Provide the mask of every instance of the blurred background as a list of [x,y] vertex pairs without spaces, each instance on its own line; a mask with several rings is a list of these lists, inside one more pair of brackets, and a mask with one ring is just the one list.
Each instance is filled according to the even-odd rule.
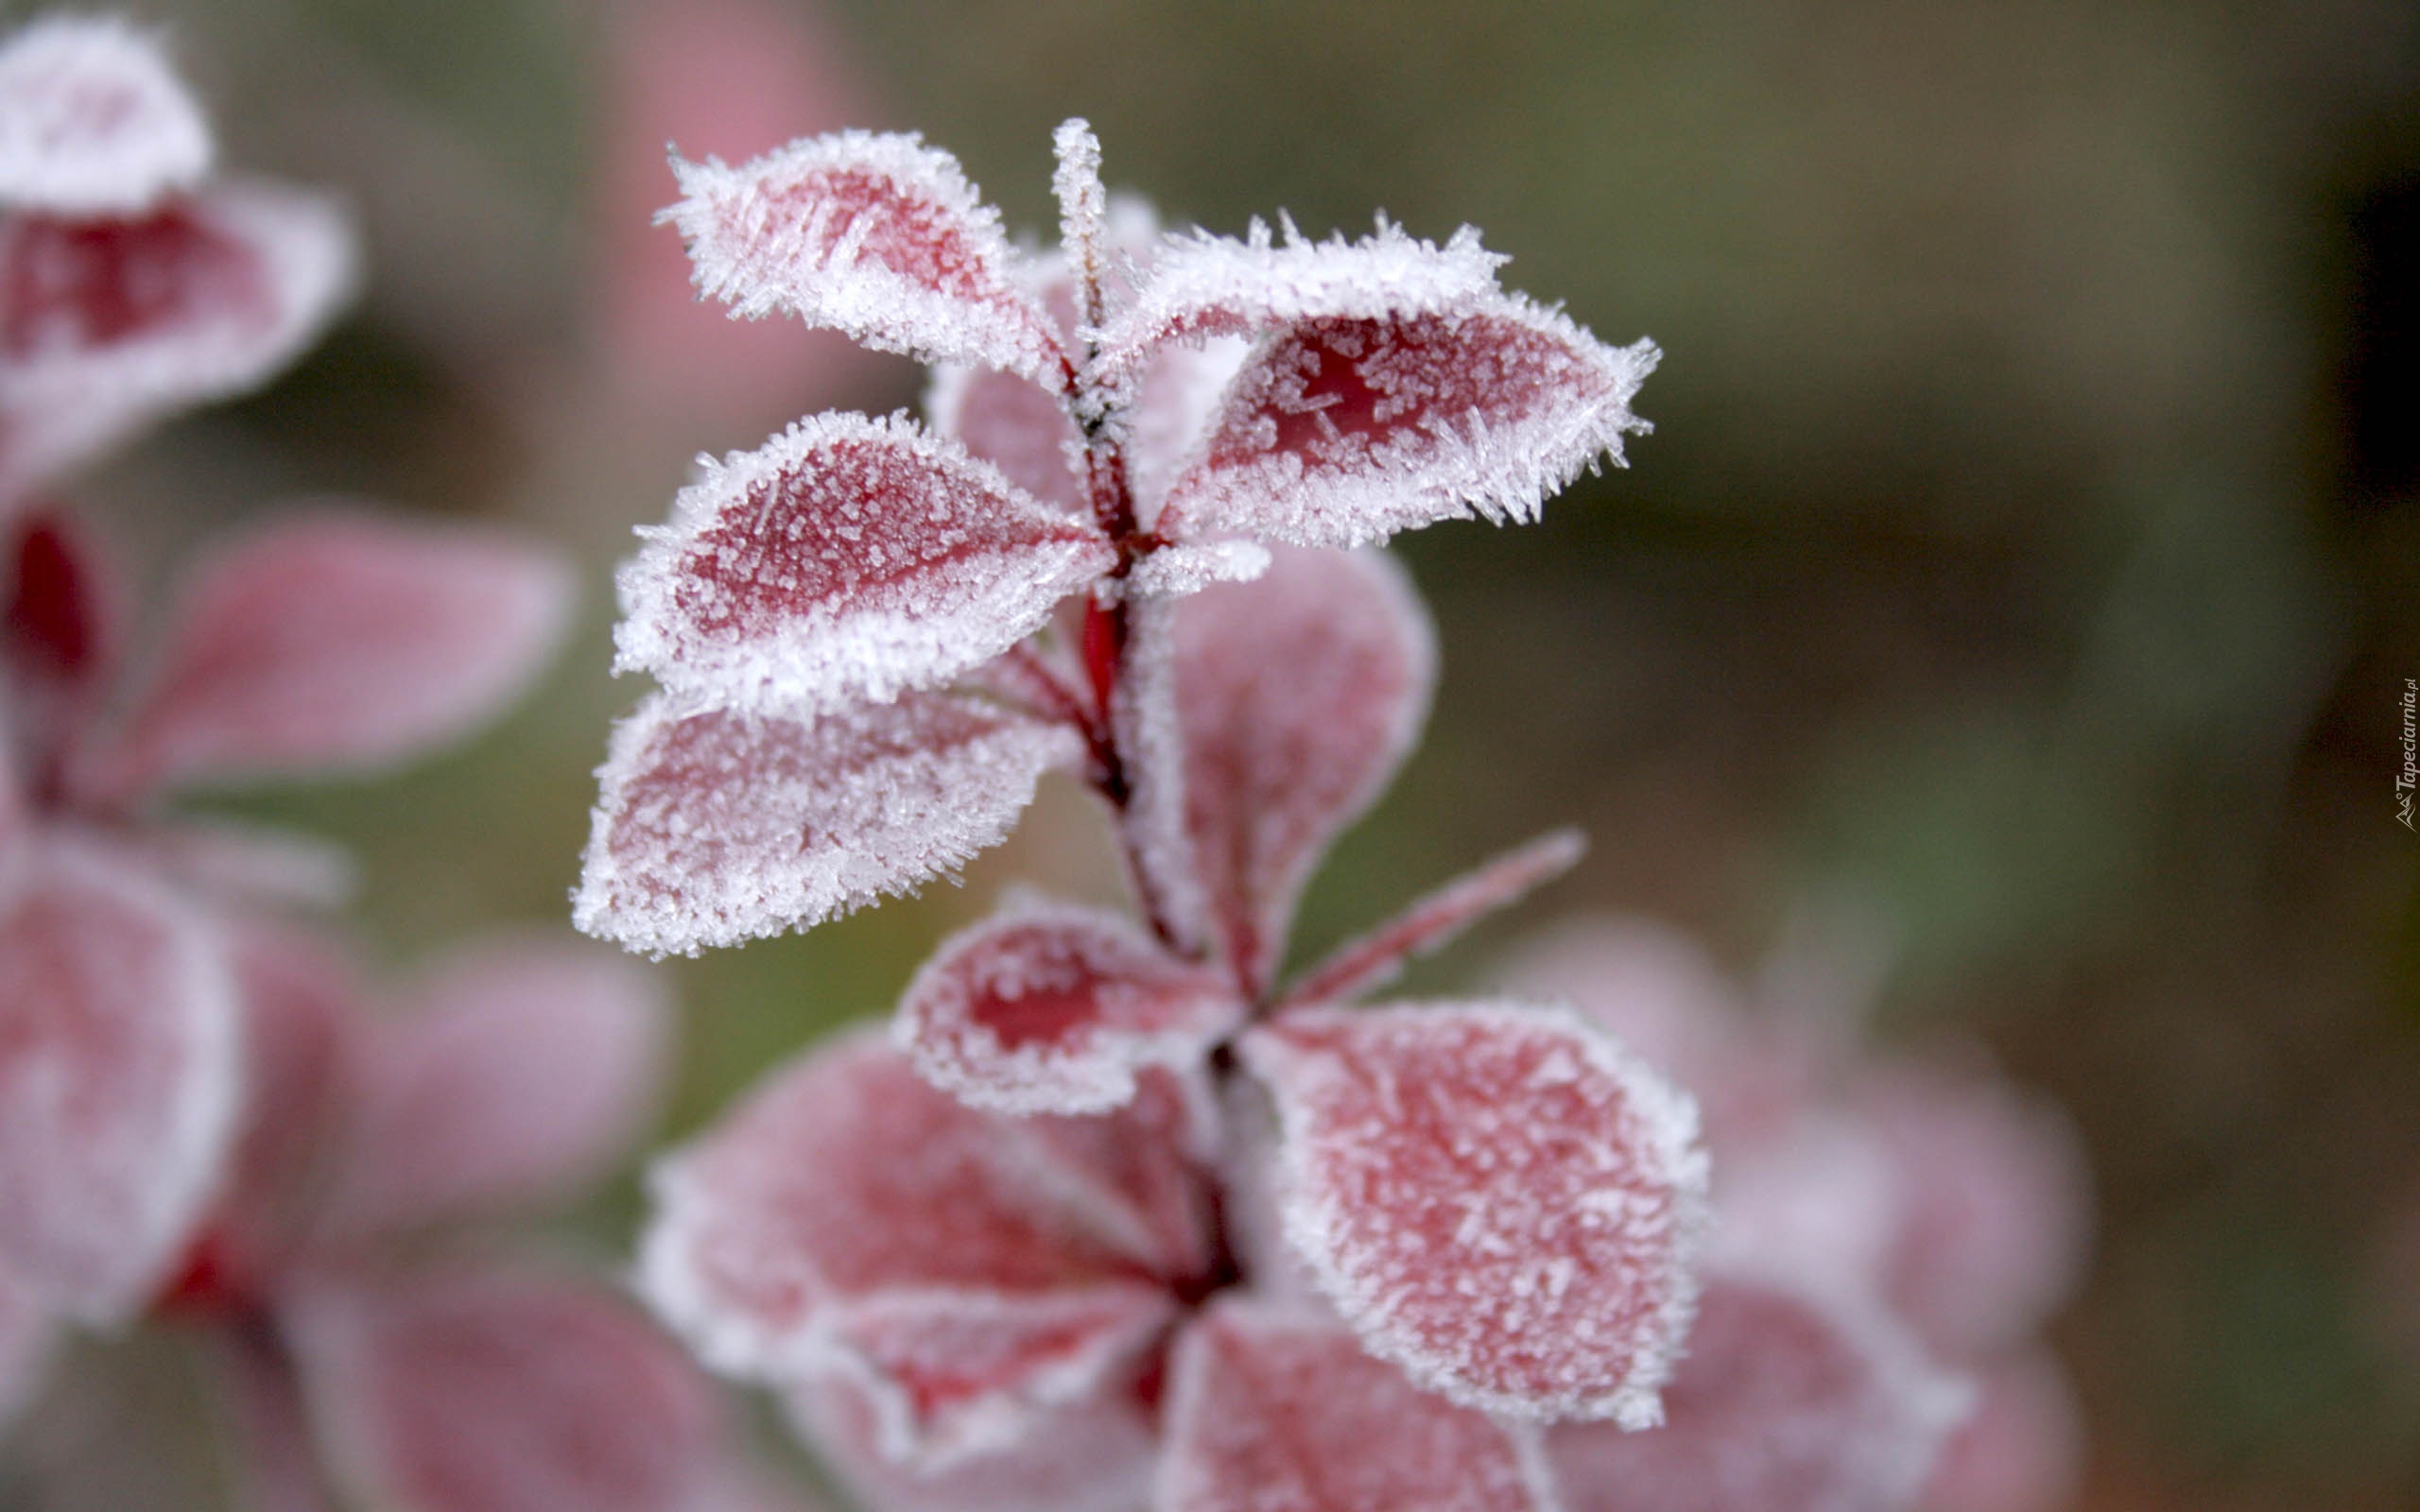
[[[275,389],[179,424],[77,485],[86,514],[156,569],[202,535],[304,494],[361,494],[403,509],[510,520],[579,555],[589,589],[583,628],[538,699],[474,747],[382,782],[229,797],[226,807],[340,837],[362,857],[362,933],[392,963],[495,922],[562,920],[609,720],[642,690],[608,679],[611,565],[664,509],[695,454],[750,445],[804,410],[914,404],[920,370],[789,327],[740,327],[690,301],[676,237],[648,218],[672,193],[663,146],[735,158],[845,123],[918,130],[955,152],[1015,227],[1048,224],[1049,128],[1080,112],[1105,142],[1109,178],[1214,231],[1287,209],[1308,232],[1365,231],[1375,209],[1433,238],[1468,220],[1514,259],[1505,277],[1616,342],[1651,335],[1666,350],[1629,471],[1581,482],[1527,530],[1444,525],[1400,546],[1441,620],[1445,674],[1427,747],[1315,885],[1298,950],[1312,954],[1427,883],[1553,823],[1584,824],[1592,856],[1522,916],[1630,909],[1685,925],[1743,975],[1810,909],[1880,921],[1894,950],[1875,1011],[1885,1038],[1973,1037],[2074,1114],[2095,1162],[2100,1232],[2089,1287],[2052,1334],[2084,1396],[2091,1509],[2411,1508],[2420,1504],[2420,838],[2395,820],[2404,679],[2420,677],[2420,8],[2364,0],[1917,0],[1357,5],[796,0],[139,0],[116,9],[168,23],[235,163],[341,191],[363,218],[371,276],[352,317]],[[796,938],[673,966],[690,1032],[667,1135],[694,1126],[783,1055],[845,1018],[884,1011],[931,942],[1014,874],[1093,893],[1113,886],[1107,852],[1079,795],[1060,790],[967,883]],[[1419,988],[1470,980],[1516,919],[1425,966]],[[618,1245],[637,1209],[630,1181],[583,1218],[599,1246]]]

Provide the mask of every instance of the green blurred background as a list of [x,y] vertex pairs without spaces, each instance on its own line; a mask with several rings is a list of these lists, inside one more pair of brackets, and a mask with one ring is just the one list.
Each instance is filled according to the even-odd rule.
[[[704,451],[747,445],[803,409],[912,404],[917,371],[804,335],[690,327],[675,358],[639,314],[682,278],[672,234],[643,220],[671,192],[660,143],[741,154],[842,123],[916,129],[956,152],[1016,226],[1046,223],[1049,128],[1081,112],[1105,141],[1110,180],[1150,193],[1167,218],[1230,232],[1283,207],[1307,231],[1363,230],[1377,208],[1430,237],[1470,221],[1514,260],[1506,278],[1618,342],[1650,334],[1666,348],[1629,471],[1580,483],[1532,529],[1441,526],[1401,545],[1441,620],[1446,673],[1428,746],[1314,887],[1301,948],[1313,951],[1445,872],[1555,822],[1585,824],[1593,855],[1529,914],[1614,906],[1682,921],[1747,972],[1792,917],[1846,902],[1896,935],[1882,1032],[1974,1035],[2075,1112],[2095,1159],[2101,1232],[2090,1289],[2055,1330],[2090,1414],[2092,1508],[2420,1507],[2420,840],[2394,818],[2403,679],[2420,676],[2420,8],[2358,0],[2172,3],[1150,4],[980,3],[577,4],[569,0],[140,0],[123,9],[168,21],[237,163],[337,188],[364,216],[371,277],[355,313],[278,388],[175,426],[78,488],[90,510],[156,569],[210,530],[304,492],[357,492],[409,509],[510,520],[581,555],[591,588],[583,628],[539,698],[477,745],[388,782],[229,799],[358,848],[364,936],[393,963],[494,922],[562,920],[609,718],[640,690],[607,679],[610,566]],[[1077,796],[1060,791],[968,884],[788,940],[674,966],[689,1039],[667,1130],[691,1127],[785,1053],[846,1017],[883,1010],[930,942],[1012,874],[1098,891],[1107,856]],[[659,77],[735,15],[731,85]],[[1424,968],[1424,987],[1468,978],[1509,924]],[[608,1239],[634,1210],[629,1183],[589,1218]]]

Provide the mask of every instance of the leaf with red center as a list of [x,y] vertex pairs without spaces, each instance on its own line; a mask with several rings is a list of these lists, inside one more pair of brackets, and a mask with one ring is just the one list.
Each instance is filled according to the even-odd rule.
[[112,855],[57,840],[13,857],[12,873],[0,885],[0,1264],[55,1310],[94,1324],[114,1324],[141,1305],[181,1251],[218,1181],[235,1122],[239,1045],[234,991],[221,936],[199,915]]
[[803,140],[733,168],[711,157],[703,163],[673,161],[683,198],[663,214],[688,243],[699,289],[752,319],[780,309],[839,330],[865,345],[927,361],[953,360],[986,364],[1036,378],[1056,377],[1065,359],[1051,322],[1016,285],[1014,253],[1001,232],[996,211],[983,203],[954,158],[913,136],[849,131]]
[[1367,1354],[1352,1333],[1319,1314],[1230,1300],[1204,1313],[1181,1337],[1173,1356],[1163,1455],[1152,1503],[1155,1512],[1359,1512],[1417,1507],[1426,1512],[1549,1512],[1554,1505],[1530,1442],[1484,1415],[1418,1389],[1393,1367]]
[[85,782],[109,794],[267,775],[357,770],[387,765],[478,728],[521,693],[553,651],[569,617],[570,582],[561,562],[532,547],[474,532],[339,514],[302,517],[216,552],[193,573],[163,664],[117,742],[96,755]]
[[2079,1139],[2060,1108],[2022,1092],[1985,1069],[1944,1071],[1901,1061],[1875,1073],[1857,1091],[1854,1111],[1882,1143],[1898,1174],[1902,1192],[1899,1222],[1878,1284],[1936,1349],[1961,1353],[2008,1345],[2030,1333],[2069,1296],[2081,1276],[2090,1227],[2087,1172]]
[[210,130],[199,107],[178,79],[154,35],[110,18],[49,17],[26,26],[0,47],[0,205],[74,215],[131,215],[147,210],[169,191],[189,188],[208,171],[214,152]]
[[1144,1505],[1159,1445],[1154,1414],[1134,1383],[1118,1376],[1078,1401],[1037,1415],[1015,1443],[937,1466],[890,1458],[881,1451],[881,1417],[874,1399],[845,1378],[833,1377],[794,1391],[788,1396],[792,1422],[859,1503],[876,1512],[1132,1512]]
[[683,1353],[611,1293],[581,1279],[537,1272],[458,1269],[404,1279],[319,1280],[284,1311],[312,1411],[335,1466],[364,1503],[430,1512],[513,1512],[541,1507],[582,1508],[584,1512],[681,1512],[702,1485],[716,1443],[716,1408],[706,1383]]
[[1426,612],[1399,570],[1382,557],[1285,551],[1257,581],[1211,589],[1177,606],[1174,674],[1183,747],[1185,821],[1220,942],[1248,994],[1258,996],[1274,975],[1302,888],[1335,837],[1375,799],[1414,741],[1426,715],[1435,670],[1434,639]]
[[1908,1506],[1968,1398],[1960,1383],[1934,1374],[1906,1329],[1880,1313],[1765,1281],[1725,1278],[1708,1283],[1677,1373],[1665,1393],[1666,1421],[1653,1431],[1628,1434],[1612,1424],[1568,1424],[1548,1431],[1547,1451],[1568,1512],[1876,1512]]
[[604,1176],[627,1149],[652,1108],[668,1050],[668,1006],[652,972],[600,948],[530,938],[491,944],[458,954],[415,994],[416,1002],[369,1026],[358,1106],[341,1175],[329,1197],[328,1225],[351,1236],[564,1200]]
[[28,213],[0,219],[0,508],[29,488],[108,448],[146,423],[191,404],[247,391],[283,369],[318,332],[351,285],[352,242],[341,216],[320,198],[264,185],[216,186],[199,198],[174,200],[133,220],[93,220]]
[[1602,455],[1620,464],[1622,437],[1647,428],[1628,404],[1659,355],[1651,344],[1609,348],[1563,316],[1499,294],[1440,313],[1379,318],[1310,318],[1264,337],[1232,384],[1203,450],[1174,487],[1160,527],[1182,536],[1227,532],[1313,546],[1354,546],[1449,518],[1535,519],[1546,499]]
[[1138,296],[1111,321],[1100,341],[1102,367],[1112,376],[1132,372],[1171,345],[1218,336],[1252,336],[1321,319],[1392,320],[1459,312],[1497,293],[1495,272],[1508,259],[1481,249],[1477,232],[1465,226],[1443,248],[1409,236],[1382,218],[1374,235],[1354,243],[1338,236],[1321,244],[1305,241],[1288,221],[1282,246],[1273,242],[1267,225],[1255,221],[1244,242],[1200,232],[1168,240],[1155,249]]
[[1478,1003],[1363,1009],[1303,1009],[1250,1032],[1240,1044],[1244,1061],[1271,1090],[1281,1120],[1280,1194],[1286,1234],[1322,1288],[1373,1352],[1400,1366],[1415,1383],[1470,1407],[1529,1418],[1612,1418],[1628,1428],[1652,1424],[1691,1311],[1707,1172],[1690,1100],[1571,1012],[1510,1004]]
[[1246,1008],[1220,972],[1184,961],[1117,914],[1065,905],[1034,905],[977,924],[950,938],[920,971],[901,1002],[894,1038],[927,1080],[974,1106],[1010,1114],[1105,1112],[1132,1100],[1137,1070],[1155,1063],[1185,1069],[1206,1058],[1210,1045],[1240,1024]]
[[1080,1399],[1150,1343],[1173,1314],[1177,1301],[1132,1249],[1133,1223],[1105,1221],[1102,1184],[1017,1121],[978,1113],[922,1081],[900,1054],[864,1034],[820,1050],[776,1074],[731,1117],[656,1171],[657,1214],[642,1249],[642,1287],[717,1367],[789,1385],[841,1370],[872,1387],[884,1414],[887,1452],[943,1458],[1009,1443],[1033,1414]]
[[1059,599],[1086,587],[1115,564],[1116,551],[1097,526],[1048,508],[954,443],[925,436],[908,421],[834,412],[803,421],[752,454],[735,454],[678,496],[671,524],[654,532],[619,576],[626,617],[617,629],[617,670],[646,669],[666,684],[722,704],[812,709],[860,699],[888,700],[905,689],[934,686],[999,654],[1041,627]]
[[912,693],[890,704],[847,708],[806,721],[715,710],[685,714],[667,697],[650,698],[616,727],[574,909],[580,929],[640,951],[686,953],[814,925],[948,871],[1006,835],[1046,768],[1081,759],[1082,742],[1070,730],[961,698]]
[[1345,1003],[1393,979],[1409,959],[1437,951],[1480,919],[1520,900],[1534,888],[1568,870],[1584,853],[1585,842],[1577,830],[1554,831],[1511,851],[1422,897],[1384,925],[1341,946],[1289,987],[1278,1011],[1289,1006]]
[[1976,1409],[1949,1437],[1917,1502],[1929,1512],[2059,1512],[2076,1505],[2085,1453],[2079,1403],[2057,1360],[2046,1351],[2030,1350],[1996,1360],[1982,1368]]

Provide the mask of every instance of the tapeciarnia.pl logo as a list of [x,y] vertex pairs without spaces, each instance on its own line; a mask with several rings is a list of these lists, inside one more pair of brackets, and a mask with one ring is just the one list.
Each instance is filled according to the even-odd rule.
[[2400,702],[2402,764],[2395,781],[2397,818],[2408,830],[2414,830],[2414,789],[2420,782],[2420,679],[2407,678]]

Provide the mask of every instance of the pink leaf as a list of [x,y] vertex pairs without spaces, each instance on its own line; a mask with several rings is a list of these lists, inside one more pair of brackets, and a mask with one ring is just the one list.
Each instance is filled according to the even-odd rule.
[[197,104],[176,77],[155,35],[112,19],[54,16],[23,26],[0,49],[0,205],[71,215],[133,215],[148,209],[168,191],[190,188],[208,170],[214,151],[210,130]]
[[849,131],[799,141],[733,169],[712,157],[702,163],[673,161],[683,199],[664,214],[688,243],[699,289],[752,319],[780,309],[842,331],[863,344],[926,361],[955,360],[986,364],[1039,379],[1055,378],[1066,361],[1049,319],[1016,287],[1013,254],[999,228],[997,212],[982,203],[955,159],[912,136]]
[[956,440],[972,455],[996,466],[1011,482],[1046,506],[1071,515],[1087,509],[1080,468],[1073,457],[1080,453],[1081,438],[1060,397],[1029,381],[991,368],[950,364],[936,369],[924,404],[934,433]]
[[1421,1391],[1391,1366],[1366,1354],[1353,1334],[1316,1314],[1293,1314],[1265,1305],[1230,1301],[1207,1311],[1184,1333],[1175,1350],[1167,1415],[1167,1445],[1155,1486],[1154,1512],[1359,1512],[1415,1507],[1426,1512],[1547,1512],[1554,1506],[1531,1444],[1480,1413]]
[[1204,1176],[1222,1149],[1223,1134],[1205,1067],[1143,1067],[1136,1072],[1134,1097],[1113,1113],[1098,1116],[1034,1115],[1014,1120],[1016,1135],[1033,1141],[1050,1173],[1053,1196],[1082,1214],[1082,1223],[1121,1252],[1138,1260],[1150,1273],[1181,1289],[1195,1288],[1209,1278],[1219,1257]]
[[358,869],[351,853],[340,845],[316,837],[250,823],[228,822],[180,816],[174,824],[148,828],[138,840],[161,874],[182,889],[260,910],[332,913],[352,902],[358,890]]
[[803,421],[752,454],[735,454],[677,497],[672,523],[655,533],[620,576],[626,617],[617,631],[617,670],[647,669],[667,685],[728,704],[824,708],[857,697],[887,701],[904,689],[936,685],[1004,651],[1043,625],[1053,605],[1111,569],[1116,551],[1096,526],[1048,509],[957,445],[925,436],[910,421],[835,412]]
[[1609,349],[1562,315],[1508,296],[1493,296],[1446,312],[1375,318],[1314,318],[1263,338],[1234,381],[1203,451],[1172,490],[1160,528],[1181,535],[1230,532],[1313,546],[1354,546],[1448,518],[1476,516],[1496,522],[1534,520],[1547,498],[1603,455],[1620,464],[1622,436],[1646,429],[1628,404],[1659,355],[1651,343]]
[[1382,558],[1287,551],[1258,581],[1212,589],[1182,603],[1177,613],[1175,677],[1184,754],[1185,817],[1220,941],[1247,993],[1258,996],[1275,973],[1301,890],[1333,839],[1376,798],[1408,750],[1426,716],[1435,664],[1434,638],[1425,611],[1401,573]]
[[1584,839],[1577,831],[1565,829],[1549,833],[1424,896],[1376,930],[1344,944],[1288,988],[1281,1006],[1346,1002],[1394,979],[1409,959],[1432,953],[1489,914],[1508,906],[1575,865],[1586,850]]
[[161,668],[115,747],[98,758],[88,783],[112,792],[265,775],[376,769],[485,724],[522,691],[553,651],[568,618],[570,585],[562,565],[536,549],[474,532],[337,513],[300,517],[216,553],[194,572]]
[[84,220],[25,213],[0,220],[0,504],[114,444],[135,429],[188,405],[250,390],[279,371],[314,337],[351,286],[353,244],[340,215],[320,198],[262,184],[216,186],[199,198],[174,200],[136,220]]
[[1280,1192],[1287,1235],[1322,1289],[1373,1351],[1403,1367],[1416,1383],[1478,1409],[1530,1418],[1610,1418],[1630,1428],[1652,1425],[1691,1311],[1707,1172],[1690,1100],[1568,1011],[1478,1003],[1415,1007],[1300,1010],[1246,1035],[1242,1057],[1273,1092],[1282,1123]]
[[1901,1220],[1883,1282],[1893,1301],[1936,1348],[1961,1353],[2016,1342],[2033,1331],[2069,1296],[2081,1276],[2089,1231],[2088,1177],[2080,1141],[2062,1110],[1986,1072],[1951,1073],[1903,1062],[1877,1071],[1858,1091],[1855,1105],[1893,1158],[1903,1188]]
[[807,722],[716,711],[685,714],[662,696],[643,704],[618,727],[607,761],[574,915],[579,928],[639,951],[686,953],[814,925],[945,872],[1006,836],[1046,768],[1080,758],[1081,743],[1075,733],[962,699],[911,693],[893,704],[846,709]]
[[330,1196],[330,1225],[349,1234],[373,1232],[564,1200],[606,1175],[633,1141],[653,1105],[668,1050],[668,1005],[653,974],[609,951],[534,938],[490,945],[460,954],[420,989],[410,1009],[370,1025],[360,1099],[343,1175]]
[[402,1280],[320,1282],[303,1293],[286,1313],[314,1414],[335,1463],[365,1503],[432,1512],[514,1512],[542,1507],[581,1508],[585,1512],[682,1512],[701,1484],[716,1436],[714,1405],[705,1383],[676,1348],[600,1287],[562,1275],[463,1269]]
[[63,841],[21,848],[0,887],[0,1265],[57,1310],[92,1324],[115,1324],[143,1303],[181,1251],[219,1178],[235,1121],[238,1032],[234,993],[221,937],[200,916],[110,854]]
[[1979,1399],[1972,1415],[1951,1435],[1919,1500],[1927,1512],[2061,1512],[2076,1504],[2083,1469],[2084,1435],[2079,1403],[2056,1359],[2045,1351],[2029,1350],[1995,1361],[1982,1368]]
[[1118,915],[1063,904],[1020,908],[959,933],[922,969],[902,1001],[894,1035],[925,1078],[974,1106],[1010,1114],[1106,1112],[1133,1099],[1137,1070],[1157,1063],[1185,1069],[1205,1060],[1211,1044],[1241,1023],[1245,1009],[1220,973],[1179,958]]
[[856,1500],[873,1512],[1132,1512],[1144,1505],[1159,1443],[1152,1416],[1130,1381],[1114,1378],[1090,1396],[1036,1416],[1016,1442],[939,1467],[893,1459],[881,1452],[881,1416],[872,1397],[843,1378],[829,1378],[790,1394],[791,1415],[799,1429]]
[[1110,324],[1100,340],[1102,369],[1111,375],[1130,373],[1171,344],[1219,336],[1249,336],[1322,319],[1393,320],[1460,312],[1496,293],[1495,272],[1508,259],[1481,249],[1477,232],[1465,226],[1443,248],[1413,238],[1381,218],[1375,235],[1351,244],[1340,236],[1316,245],[1303,239],[1288,221],[1284,245],[1274,245],[1268,227],[1256,220],[1242,242],[1201,232],[1168,240],[1156,249],[1139,294]]
[[1915,1340],[1886,1315],[1770,1283],[1725,1278],[1707,1285],[1677,1374],[1665,1393],[1666,1421],[1654,1431],[1626,1434],[1612,1424],[1570,1424],[1548,1431],[1547,1449],[1568,1512],[1882,1512],[1907,1506],[1933,1462],[1946,1430],[1964,1410],[1966,1392],[1929,1369]]
[[897,1053],[864,1034],[818,1051],[775,1076],[718,1127],[657,1170],[658,1214],[642,1250],[642,1284],[657,1306],[717,1367],[792,1385],[841,1369],[869,1385],[884,1415],[886,1452],[946,1458],[1008,1443],[1033,1414],[1079,1400],[1151,1341],[1176,1305],[1129,1248],[1131,1223],[1104,1222],[1100,1188],[1018,1122],[977,1113],[921,1081]]

